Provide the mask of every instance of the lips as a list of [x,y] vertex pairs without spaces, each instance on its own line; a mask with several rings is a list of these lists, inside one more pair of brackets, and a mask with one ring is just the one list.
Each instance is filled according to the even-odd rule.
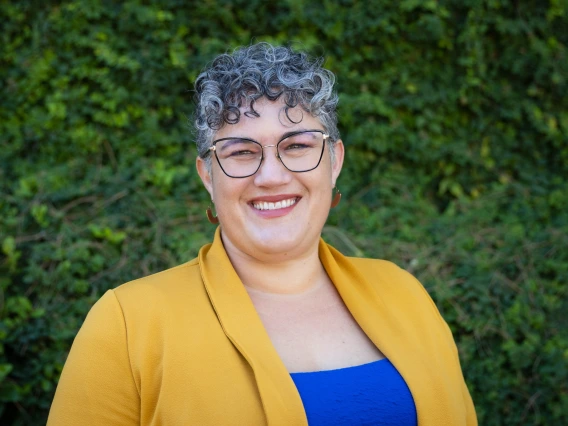
[[273,202],[258,202],[252,203],[254,208],[258,210],[273,210],[285,208],[289,207],[295,204],[297,200],[295,197],[290,199],[283,200],[275,203]]
[[257,210],[261,211],[272,210],[276,210],[288,208],[292,206],[298,202],[301,197],[294,195],[280,195],[278,196],[266,196],[261,198],[255,199],[249,202],[252,207]]

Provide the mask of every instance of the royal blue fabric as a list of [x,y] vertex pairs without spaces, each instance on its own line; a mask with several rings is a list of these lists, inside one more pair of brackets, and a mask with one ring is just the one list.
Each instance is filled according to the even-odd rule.
[[309,426],[333,426],[338,425],[361,426],[365,425],[398,426],[417,426],[417,419],[415,405],[410,391],[403,378],[388,359],[385,359],[362,365],[334,370],[290,374],[300,394],[307,416]]

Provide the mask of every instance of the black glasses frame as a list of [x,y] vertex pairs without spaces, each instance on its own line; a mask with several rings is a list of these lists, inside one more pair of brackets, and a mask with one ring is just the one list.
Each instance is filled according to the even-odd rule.
[[[312,130],[303,130],[287,134],[275,144],[271,145],[263,145],[253,139],[229,137],[218,139],[213,141],[211,147],[207,150],[213,151],[220,167],[226,176],[233,178],[244,178],[252,176],[257,173],[261,166],[264,159],[264,149],[270,147],[276,147],[276,156],[285,168],[290,171],[296,173],[304,173],[316,169],[321,162],[325,148],[326,142],[330,136],[323,131],[318,129]],[[286,166],[280,155],[278,148],[281,142],[293,136],[304,133],[312,133],[314,132],[322,133],[323,139],[322,149],[317,164],[313,167],[309,169],[299,171],[293,170]],[[216,151],[216,144],[226,140],[232,140],[234,139],[238,139],[255,143],[261,147],[261,156],[259,164],[257,168],[253,173],[243,176],[233,176],[227,173],[227,172],[223,167]]]

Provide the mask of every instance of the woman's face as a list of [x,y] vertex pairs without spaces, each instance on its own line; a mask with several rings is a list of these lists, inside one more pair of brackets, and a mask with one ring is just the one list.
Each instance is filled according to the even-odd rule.
[[[329,148],[327,143],[319,166],[311,171],[300,173],[288,171],[276,156],[276,147],[266,147],[261,167],[254,175],[244,178],[230,178],[222,171],[216,159],[212,158],[211,174],[207,169],[203,160],[198,158],[197,169],[215,205],[215,210],[220,221],[223,241],[229,254],[235,250],[259,260],[285,260],[303,256],[317,248],[320,235],[329,212],[333,187],[342,167],[344,152],[342,141],[337,141],[335,145],[335,163],[331,163]],[[264,146],[277,144],[285,133],[302,130],[324,130],[319,120],[298,107],[289,110],[288,115],[294,122],[287,118],[283,102],[261,99],[254,104],[259,117],[248,117],[241,111],[240,121],[232,125],[227,124],[215,134],[214,139],[236,137],[252,139]],[[280,203],[280,208],[265,210],[258,209],[259,203]]]

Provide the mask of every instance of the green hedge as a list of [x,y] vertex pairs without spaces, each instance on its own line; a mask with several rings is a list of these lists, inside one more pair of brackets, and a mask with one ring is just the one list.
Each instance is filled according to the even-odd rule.
[[485,0],[311,1],[90,1],[45,2],[0,0],[0,404],[0,424],[43,425],[69,346],[88,309],[105,289],[191,259],[214,232],[203,216],[208,200],[194,169],[195,153],[188,117],[192,114],[192,85],[201,68],[218,53],[253,40],[288,42],[327,58],[327,66],[337,73],[340,96],[340,129],[347,148],[347,164],[338,183],[345,200],[332,214],[324,232],[326,239],[346,253],[391,259],[412,272],[426,285],[453,330],[481,425],[559,425],[568,415],[568,183],[568,30],[567,2]]

